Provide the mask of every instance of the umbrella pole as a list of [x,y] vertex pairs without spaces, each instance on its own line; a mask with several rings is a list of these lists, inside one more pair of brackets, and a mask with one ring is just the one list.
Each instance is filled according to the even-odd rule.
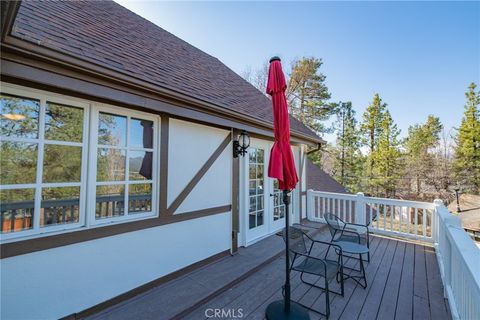
[[290,256],[289,247],[290,249],[289,240],[289,199],[289,190],[283,190],[283,202],[285,206],[285,232],[286,252],[285,256],[286,260],[286,275],[284,287],[285,291],[284,302],[284,308],[286,313],[290,313],[290,295],[291,291],[290,284]]
[[286,276],[284,285],[285,295],[283,300],[275,301],[269,304],[266,310],[266,320],[309,320],[310,318],[307,310],[302,306],[294,302],[292,303],[290,299],[290,268],[289,235],[289,210],[290,198],[289,196],[290,190],[283,190],[283,202],[285,206],[285,237],[286,251],[285,256],[286,260],[285,265]]

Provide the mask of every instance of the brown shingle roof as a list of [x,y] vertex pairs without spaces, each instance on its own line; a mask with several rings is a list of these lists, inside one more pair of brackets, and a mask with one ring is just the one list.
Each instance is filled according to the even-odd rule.
[[307,157],[306,162],[306,178],[307,190],[312,189],[316,191],[342,193],[350,194],[350,192],[338,182],[324,171],[313,163]]
[[[19,10],[12,33],[12,35],[27,41],[118,71],[128,75],[192,97],[263,121],[269,124],[273,123],[270,100],[250,84],[217,59],[200,50],[118,4],[112,1],[23,1]],[[295,119],[291,119],[291,129],[317,141],[321,140],[311,130]]]

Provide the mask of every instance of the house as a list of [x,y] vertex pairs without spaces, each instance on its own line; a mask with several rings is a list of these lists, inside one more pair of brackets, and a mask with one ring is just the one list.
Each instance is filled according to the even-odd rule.
[[[246,246],[278,231],[284,223],[285,212],[275,182],[266,176],[270,148],[273,142],[271,101],[217,59],[205,53],[112,1],[23,2],[2,2],[1,59],[1,170],[0,203],[1,215],[1,318],[6,319],[60,318],[88,309],[133,290],[141,291],[143,287],[167,277],[173,277],[220,257],[235,253],[239,246]],[[323,141],[301,123],[291,117],[292,147],[300,179],[297,189],[292,191],[291,221],[298,222],[306,215],[306,187],[304,163],[307,148],[317,148]],[[234,157],[238,137],[246,138],[245,131],[252,140],[246,154]]]

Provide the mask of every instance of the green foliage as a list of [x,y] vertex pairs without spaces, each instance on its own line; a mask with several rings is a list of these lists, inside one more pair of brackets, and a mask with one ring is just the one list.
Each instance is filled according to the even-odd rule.
[[440,134],[443,128],[439,118],[432,115],[429,115],[426,122],[423,124],[417,124],[409,127],[408,134],[404,144],[406,150],[405,155],[405,162],[410,177],[414,179],[416,184],[416,192],[419,196],[421,189],[421,179],[427,179],[432,176],[432,173],[435,169],[435,154],[432,153],[432,149],[438,145],[440,140]]
[[480,113],[479,109],[480,101],[480,91],[476,91],[476,85],[471,83],[465,95],[467,100],[463,117],[456,138],[456,143],[454,165],[455,173],[459,182],[469,191],[478,194],[480,190]]
[[320,71],[322,64],[321,59],[310,57],[305,57],[293,62],[291,71],[289,78],[286,95],[291,114],[318,134],[320,135],[328,130],[322,122],[328,119],[334,113],[335,105],[326,103],[331,97],[325,82],[326,77]]
[[351,102],[344,103],[340,102],[336,110],[337,119],[335,123],[335,128],[337,132],[336,146],[334,148],[334,178],[344,186],[351,192],[357,192],[361,190],[359,184],[361,175],[362,155],[359,148],[361,141],[358,133],[357,122]]

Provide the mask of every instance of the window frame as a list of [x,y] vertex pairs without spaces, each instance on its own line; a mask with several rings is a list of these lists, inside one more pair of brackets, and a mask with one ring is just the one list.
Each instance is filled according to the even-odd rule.
[[[16,184],[0,185],[0,190],[30,189],[34,189],[34,209],[33,224],[32,228],[15,232],[4,233],[0,233],[0,238],[2,241],[7,240],[49,234],[55,232],[77,229],[85,225],[86,184],[88,167],[87,160],[88,155],[89,111],[89,104],[82,100],[61,95],[55,95],[44,91],[16,86],[8,85],[2,82],[1,87],[2,94],[24,98],[38,100],[40,105],[38,127],[38,134],[37,138],[11,137],[1,136],[0,141],[5,142],[35,143],[37,146],[36,172],[35,183],[25,184]],[[42,193],[42,189],[52,187],[80,187],[79,205],[79,222],[40,226]],[[43,182],[44,156],[45,145],[57,145],[82,147],[80,181],[78,182]],[[46,106],[48,102],[79,108],[83,109],[83,123],[82,142],[75,142],[52,140],[45,139]]]
[[[160,135],[160,116],[150,113],[122,108],[107,104],[93,103],[91,107],[90,131],[89,163],[88,192],[87,199],[96,199],[96,190],[97,186],[107,185],[121,185],[125,186],[125,192],[124,211],[124,215],[105,218],[100,219],[96,219],[96,201],[89,201],[87,217],[87,227],[94,226],[98,226],[144,219],[159,217],[158,202],[159,171]],[[125,150],[125,175],[124,180],[97,182],[97,156],[98,148],[107,148]],[[113,146],[98,144],[98,128],[100,111],[114,115],[123,116],[127,117],[126,135],[125,146]],[[132,184],[152,184],[152,198],[151,211],[132,214],[128,214],[128,201],[129,191],[128,186]],[[152,179],[148,180],[129,180],[129,151],[145,151],[152,152]],[[148,148],[134,147],[130,146],[130,121],[132,118],[153,121],[153,139],[152,148]]]
[[[0,190],[25,189],[34,189],[34,213],[32,229],[6,233],[0,233],[0,240],[1,244],[33,239],[65,233],[86,230],[109,225],[145,220],[159,217],[160,161],[160,155],[161,115],[153,113],[145,112],[118,106],[100,103],[88,100],[50,92],[33,88],[7,83],[0,81],[0,90],[2,94],[30,99],[39,100],[40,108],[37,138],[8,137],[0,136],[0,141],[36,143],[38,147],[35,183],[27,184],[20,184],[0,185]],[[151,150],[152,154],[152,180],[136,180],[128,181],[129,170],[128,152],[126,156],[125,170],[125,180],[115,182],[130,184],[152,184],[152,211],[128,215],[128,211],[124,216],[95,220],[95,207],[96,201],[89,201],[96,198],[96,163],[99,110],[114,114],[125,115],[128,121],[133,118],[153,121],[154,136]],[[42,189],[50,187],[70,187],[68,186],[80,187],[79,208],[79,221],[77,222],[40,227],[40,217]],[[42,183],[44,161],[43,154],[46,144],[77,146],[82,146],[80,182],[66,182]],[[84,116],[82,142],[72,142],[52,140],[45,140],[45,112],[48,102],[57,103],[61,105],[83,108]],[[151,148],[128,147],[131,150],[144,151]],[[130,132],[127,132],[128,142],[130,138]],[[127,121],[127,131],[131,126]]]

